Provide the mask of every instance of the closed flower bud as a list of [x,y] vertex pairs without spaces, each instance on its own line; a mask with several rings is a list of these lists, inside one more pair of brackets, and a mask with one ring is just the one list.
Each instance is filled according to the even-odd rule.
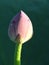
[[27,41],[32,37],[33,33],[33,27],[31,21],[27,15],[21,10],[16,16],[14,16],[9,25],[8,32],[8,34],[11,40],[15,42],[22,43],[26,42]]

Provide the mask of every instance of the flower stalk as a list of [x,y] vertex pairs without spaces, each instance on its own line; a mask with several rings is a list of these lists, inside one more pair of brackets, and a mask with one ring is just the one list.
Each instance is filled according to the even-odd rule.
[[14,65],[21,65],[21,56],[22,44],[21,43],[17,43],[15,48],[14,57]]

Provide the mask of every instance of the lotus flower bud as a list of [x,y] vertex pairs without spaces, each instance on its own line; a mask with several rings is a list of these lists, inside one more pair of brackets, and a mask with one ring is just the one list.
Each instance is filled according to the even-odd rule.
[[16,16],[14,16],[9,25],[8,32],[8,34],[11,40],[15,42],[17,41],[18,42],[23,43],[27,41],[32,37],[33,33],[33,27],[31,21],[27,15],[21,10]]

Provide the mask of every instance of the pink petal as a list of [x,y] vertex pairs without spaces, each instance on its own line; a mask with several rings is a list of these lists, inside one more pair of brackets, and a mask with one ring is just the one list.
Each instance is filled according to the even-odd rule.
[[[27,15],[21,10],[15,17],[14,16],[10,23],[8,31],[8,34],[11,40],[14,41],[15,41],[15,40],[19,34],[20,36],[20,41],[22,37],[23,40],[22,43],[23,43],[28,40],[29,40],[29,35],[31,37],[33,33],[33,30],[31,21]],[[27,40],[27,38],[28,38],[28,39]],[[24,42],[24,40],[25,40],[25,41]]]

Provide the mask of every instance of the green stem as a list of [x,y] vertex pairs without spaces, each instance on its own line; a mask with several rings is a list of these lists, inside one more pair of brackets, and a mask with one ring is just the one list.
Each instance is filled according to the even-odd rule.
[[21,43],[17,43],[15,49],[14,60],[14,65],[21,65],[21,54],[22,44]]

